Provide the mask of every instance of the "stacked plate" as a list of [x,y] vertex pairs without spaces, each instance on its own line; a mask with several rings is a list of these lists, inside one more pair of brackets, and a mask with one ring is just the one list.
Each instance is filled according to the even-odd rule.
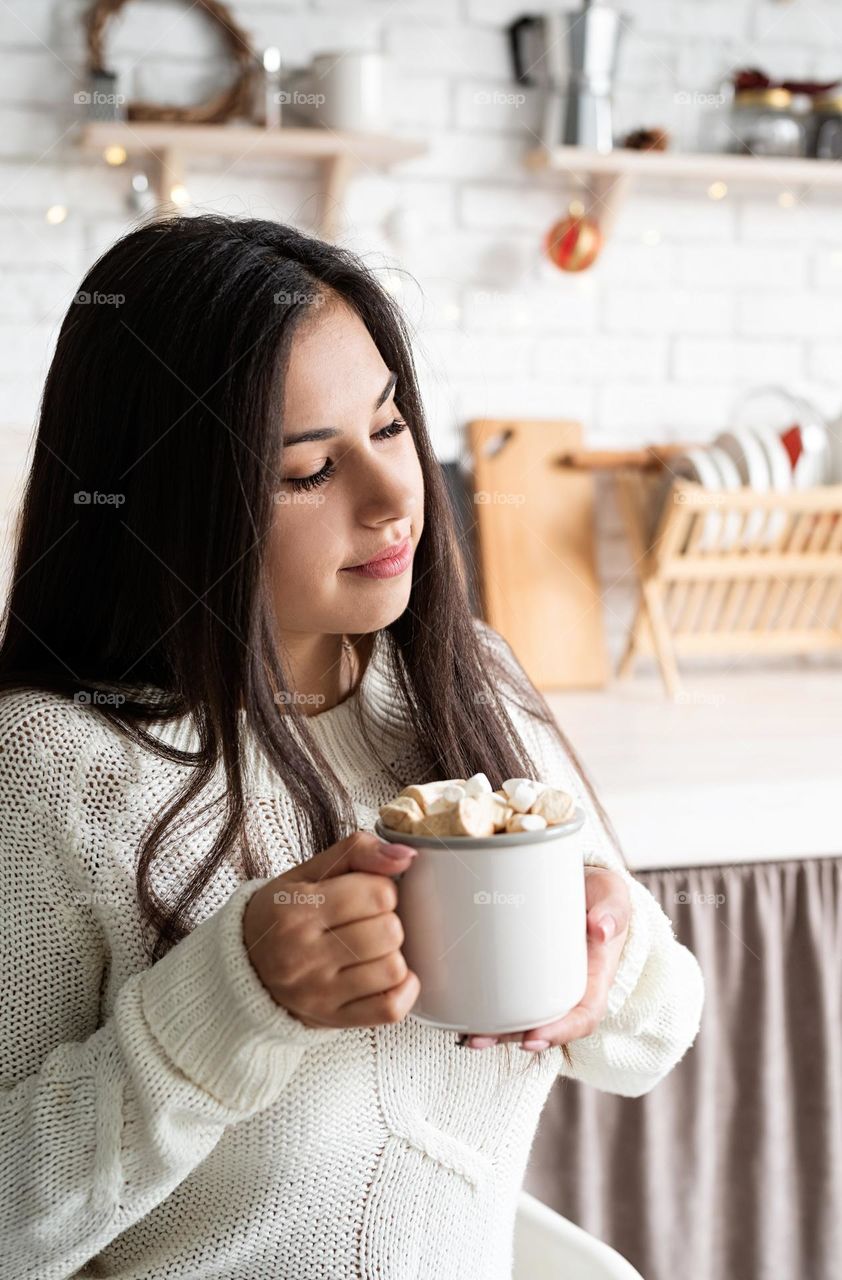
[[[797,401],[799,421],[784,429],[758,423],[735,427],[720,434],[710,445],[693,448],[671,460],[660,481],[652,506],[653,518],[650,530],[650,542],[654,539],[662,511],[676,477],[687,478],[713,491],[733,490],[746,486],[761,492],[785,492],[830,483],[842,483],[842,421],[828,426],[807,403]],[[701,548],[727,550],[736,546],[771,546],[784,527],[786,515],[783,510],[770,509],[753,512],[743,528],[742,514],[736,512],[718,513],[713,509],[705,521],[700,544]],[[787,395],[791,413],[795,398]]]

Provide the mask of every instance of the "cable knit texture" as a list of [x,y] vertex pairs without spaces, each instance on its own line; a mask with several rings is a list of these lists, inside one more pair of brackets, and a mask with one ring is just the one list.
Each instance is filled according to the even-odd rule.
[[[197,905],[194,930],[153,967],[147,963],[135,890],[136,856],[145,827],[184,781],[186,766],[158,759],[118,736],[95,709],[28,688],[0,698],[0,880],[4,925],[0,959],[0,1278],[44,1280],[86,1276],[125,1280],[352,1280],[509,1280],[517,1197],[541,1108],[556,1077],[571,1072],[557,1047],[535,1059],[514,1046],[475,1051],[459,1046],[456,1035],[413,1019],[374,1028],[308,1028],[275,1004],[258,980],[242,941],[242,916],[248,898],[264,881],[244,881],[233,857],[216,875]],[[622,866],[568,760],[544,729],[511,708],[544,780],[572,791],[589,816],[580,834],[587,862],[620,870],[632,891],[632,921],[604,1020],[593,1035],[570,1044],[573,1075],[605,1091],[633,1096],[648,1092],[680,1059],[696,1037],[704,997],[700,968],[653,897]],[[365,715],[381,754],[409,781],[424,767],[391,685],[383,634],[354,696],[308,721],[320,745],[353,796],[360,829],[372,829],[379,805],[395,793],[394,781],[365,748],[357,717]],[[249,826],[271,852],[273,876],[315,853],[298,847],[290,800],[244,719]],[[154,887],[164,895],[209,851],[218,827],[206,814],[178,835],[154,872]],[[153,730],[180,749],[199,745],[188,717]],[[510,655],[494,632],[480,624],[489,641]]]

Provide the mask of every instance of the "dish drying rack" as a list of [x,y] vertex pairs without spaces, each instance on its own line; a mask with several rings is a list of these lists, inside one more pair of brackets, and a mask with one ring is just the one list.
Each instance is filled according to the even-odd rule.
[[[677,660],[692,655],[796,655],[842,650],[842,484],[831,484],[784,492],[759,492],[746,487],[736,490],[712,490],[679,476],[669,483],[669,461],[692,445],[671,443],[632,450],[575,450],[560,456],[558,465],[578,470],[613,473],[639,589],[638,607],[617,672],[619,678],[628,677],[639,655],[654,655],[667,692],[672,698],[682,692]],[[653,508],[657,497],[664,499],[653,522]]]

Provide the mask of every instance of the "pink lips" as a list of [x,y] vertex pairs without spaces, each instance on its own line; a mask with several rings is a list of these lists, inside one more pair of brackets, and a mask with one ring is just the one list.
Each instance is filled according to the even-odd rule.
[[360,576],[381,579],[397,576],[402,573],[408,568],[413,556],[413,548],[411,539],[407,537],[400,543],[362,565],[349,567],[343,570]]

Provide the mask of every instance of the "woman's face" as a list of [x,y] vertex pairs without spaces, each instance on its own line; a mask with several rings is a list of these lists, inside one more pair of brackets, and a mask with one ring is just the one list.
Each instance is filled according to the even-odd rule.
[[[386,627],[403,613],[409,600],[412,577],[412,558],[404,571],[390,577],[368,577],[347,570],[408,539],[413,556],[423,529],[423,478],[413,439],[394,402],[399,389],[363,322],[347,304],[334,300],[314,309],[314,315],[295,332],[285,380],[283,418],[284,445],[269,556],[276,617],[282,635],[366,634]],[[317,433],[323,438],[294,441],[299,435]]]

